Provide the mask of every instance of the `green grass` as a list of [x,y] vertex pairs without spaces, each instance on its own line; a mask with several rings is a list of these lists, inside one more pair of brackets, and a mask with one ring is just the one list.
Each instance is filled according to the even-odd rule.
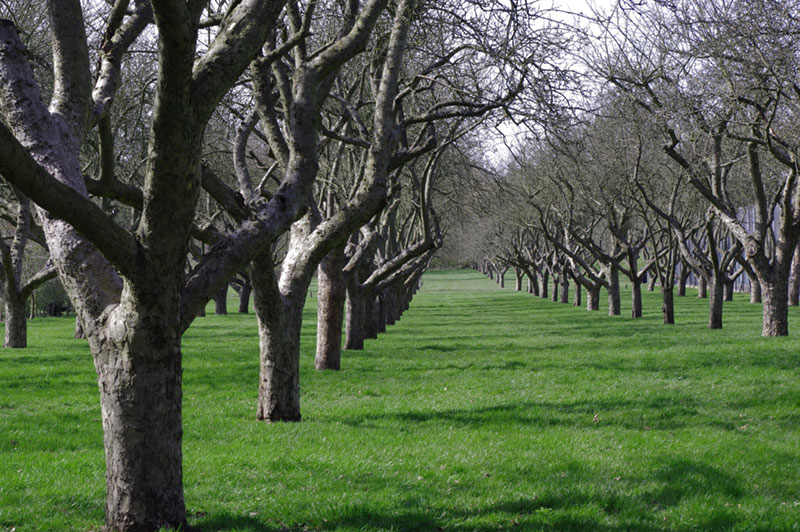
[[[267,425],[254,421],[259,359],[254,316],[199,317],[184,339],[184,481],[190,524],[199,531],[358,530],[413,530],[760,531],[800,530],[800,309],[791,308],[789,338],[760,338],[760,309],[740,294],[725,306],[723,331],[706,330],[707,300],[676,298],[676,326],[662,326],[658,293],[644,293],[644,318],[634,321],[626,316],[609,317],[504,289],[472,272],[431,272],[404,318],[362,352],[345,352],[341,373],[313,371],[314,305],[310,298],[302,337],[302,423]],[[104,468],[99,407],[91,358],[83,342],[71,339],[72,319],[36,319],[30,324],[29,350],[0,350],[0,531],[100,530],[103,519]]]

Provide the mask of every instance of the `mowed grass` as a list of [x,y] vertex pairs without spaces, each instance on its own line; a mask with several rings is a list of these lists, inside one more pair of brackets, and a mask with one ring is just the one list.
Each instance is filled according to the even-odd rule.
[[[302,423],[267,425],[254,420],[258,377],[258,349],[254,317],[235,315],[199,317],[184,339],[184,481],[190,524],[198,531],[358,530],[469,531],[511,530],[664,531],[707,530],[771,531],[800,530],[800,309],[791,308],[790,338],[760,338],[760,305],[750,305],[744,293],[725,303],[724,330],[706,330],[708,300],[676,297],[676,326],[661,325],[659,293],[644,293],[644,317],[633,322],[623,301],[623,316],[610,317],[505,289],[473,272],[431,272],[403,319],[360,352],[345,352],[340,373],[313,370],[315,304],[309,298],[302,340]],[[104,466],[100,417],[93,367],[85,342],[71,339],[74,322],[69,319],[36,319],[30,324],[29,350],[0,350],[0,531],[99,531],[103,521]]]

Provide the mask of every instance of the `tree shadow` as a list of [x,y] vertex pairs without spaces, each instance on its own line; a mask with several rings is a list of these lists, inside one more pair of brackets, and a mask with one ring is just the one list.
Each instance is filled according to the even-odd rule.
[[[496,502],[473,506],[431,509],[423,507],[423,503],[412,495],[397,500],[391,508],[381,507],[378,511],[366,504],[336,509],[322,522],[292,524],[270,523],[256,517],[222,513],[201,517],[191,529],[196,532],[214,532],[228,530],[243,532],[303,532],[333,530],[379,530],[433,532],[485,532],[501,530],[542,530],[620,532],[647,532],[674,529],[663,520],[664,512],[679,505],[688,498],[716,498],[735,502],[747,494],[735,477],[707,464],[682,458],[667,457],[654,467],[651,474],[638,478],[626,478],[607,490],[593,489],[577,478],[540,496],[522,497],[516,496]],[[733,529],[741,517],[732,509],[719,508],[696,518],[697,530],[720,531]],[[601,484],[604,479],[596,478],[594,484]],[[589,506],[594,512],[581,511]]]

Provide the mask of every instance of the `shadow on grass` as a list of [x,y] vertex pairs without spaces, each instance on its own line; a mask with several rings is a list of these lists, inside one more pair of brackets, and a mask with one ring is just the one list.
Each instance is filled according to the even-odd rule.
[[[696,399],[687,397],[664,396],[660,397],[608,401],[598,400],[564,403],[536,401],[457,409],[379,413],[347,417],[340,421],[344,424],[357,427],[380,426],[382,421],[389,424],[404,423],[445,423],[461,426],[507,427],[514,424],[525,424],[544,427],[559,426],[573,427],[584,425],[588,428],[605,428],[609,426],[637,430],[671,430],[694,426],[706,426],[735,431],[735,423],[702,416]],[[600,416],[600,423],[592,423],[594,413]]]
[[[393,508],[370,509],[367,505],[355,506],[346,505],[326,516],[324,522],[289,524],[266,523],[259,518],[222,513],[201,518],[191,530],[198,532],[238,531],[257,532],[347,530],[365,530],[483,532],[502,530],[543,530],[621,532],[647,532],[673,529],[665,520],[666,512],[690,499],[735,501],[746,495],[736,478],[704,463],[673,457],[666,459],[646,478],[624,479],[605,490],[588,491],[577,483],[565,483],[555,486],[542,495],[521,498],[517,496],[491,504],[448,508],[425,508],[417,497],[411,496],[397,501]],[[734,510],[719,506],[702,515],[694,515],[694,523],[700,530],[713,531],[731,530],[743,517]]]

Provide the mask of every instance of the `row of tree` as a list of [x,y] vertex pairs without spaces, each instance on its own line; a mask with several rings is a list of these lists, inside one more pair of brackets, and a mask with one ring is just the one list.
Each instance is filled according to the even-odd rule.
[[[0,174],[8,188],[3,216],[14,230],[1,252],[6,275],[7,331],[15,331],[13,307],[42,276],[59,275],[94,357],[100,395],[106,462],[106,525],[109,530],[148,530],[182,526],[186,520],[182,481],[181,337],[197,315],[232,282],[241,293],[252,293],[260,343],[258,418],[267,421],[300,420],[299,342],[302,311],[315,271],[319,279],[317,368],[338,368],[346,304],[346,347],[355,349],[400,314],[442,239],[439,218],[449,202],[436,196],[469,173],[484,125],[494,125],[523,104],[528,114],[551,107],[560,81],[552,61],[563,45],[562,33],[529,2],[386,0],[121,0],[83,3],[78,0],[4,1],[0,28]],[[25,281],[17,267],[33,234],[50,255],[46,269]]]
[[609,293],[609,313],[619,314],[619,275],[629,279],[633,288],[632,317],[641,317],[641,283],[650,275],[662,288],[664,323],[674,323],[673,286],[683,293],[688,275],[695,277],[702,295],[710,293],[709,328],[722,328],[722,305],[739,277],[748,278],[753,302],[763,302],[763,336],[788,335],[788,304],[796,305],[800,286],[800,184],[798,180],[800,89],[800,24],[794,2],[765,2],[758,0],[728,3],[699,0],[619,4],[609,13],[596,16],[574,35],[581,44],[573,57],[581,73],[583,91],[574,107],[538,129],[494,187],[494,216],[479,221],[484,237],[481,255],[500,275],[511,266],[528,276],[543,294],[549,277],[554,279],[564,302],[569,282],[587,290],[589,310],[598,310],[601,288]]

